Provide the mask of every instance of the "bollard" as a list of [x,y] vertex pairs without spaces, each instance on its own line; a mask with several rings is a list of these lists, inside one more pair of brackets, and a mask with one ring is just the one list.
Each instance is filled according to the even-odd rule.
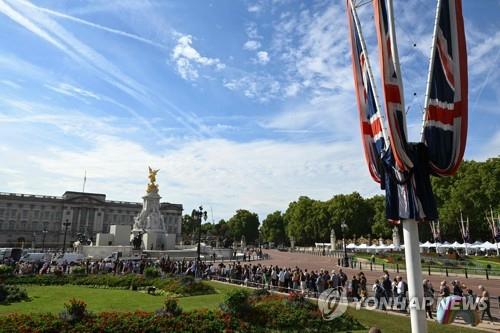
[[398,274],[399,272],[399,264],[396,264],[396,268]]
[[431,269],[429,264],[428,269],[428,274],[430,277],[431,273]]
[[486,274],[486,279],[489,280],[489,278],[488,269],[485,270]]
[[382,266],[382,271],[385,271],[385,263],[383,263]]
[[363,263],[359,262],[359,269],[362,270],[362,264]]
[[467,267],[464,268],[465,278],[468,279],[468,276]]
[[373,271],[372,262],[370,262],[370,271]]
[[449,276],[448,269],[449,268],[445,267],[446,276],[448,277]]

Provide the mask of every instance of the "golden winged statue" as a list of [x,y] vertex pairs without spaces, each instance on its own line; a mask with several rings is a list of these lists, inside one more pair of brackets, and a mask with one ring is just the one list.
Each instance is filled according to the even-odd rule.
[[150,192],[158,191],[158,186],[156,183],[156,176],[159,170],[160,169],[154,170],[148,166],[149,172],[148,179],[149,177],[149,182],[147,188],[147,193],[152,193]]

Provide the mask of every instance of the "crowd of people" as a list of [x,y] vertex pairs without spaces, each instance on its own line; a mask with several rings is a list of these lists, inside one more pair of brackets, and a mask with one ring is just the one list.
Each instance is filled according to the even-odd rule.
[[[143,274],[146,267],[153,267],[159,270],[161,274],[190,275],[206,279],[212,279],[254,287],[258,287],[281,292],[297,292],[309,297],[319,297],[326,289],[331,289],[337,292],[339,296],[344,295],[351,301],[359,301],[361,304],[370,297],[376,299],[377,307],[383,310],[408,311],[408,285],[401,276],[390,277],[388,270],[370,285],[364,273],[358,272],[350,277],[341,269],[328,271],[324,269],[314,270],[266,265],[259,263],[255,264],[245,261],[216,261],[214,257],[211,261],[201,261],[198,269],[196,259],[172,260],[166,256],[156,260],[148,259],[117,259],[112,261],[98,260],[86,260],[77,265],[70,265],[65,262],[58,264],[49,261],[34,263],[22,262],[12,263],[16,274],[43,274],[59,272],[63,274],[68,274],[77,269],[82,270],[87,274]],[[455,295],[468,298],[472,302],[482,301],[486,306],[482,313],[482,319],[486,316],[492,321],[490,298],[489,292],[482,286],[478,286],[476,295],[473,289],[466,286],[458,280],[453,280],[450,285],[445,279],[441,282],[439,287],[436,291],[431,282],[426,279],[423,282],[424,298],[434,301],[426,303],[427,314],[432,320],[437,298]]]

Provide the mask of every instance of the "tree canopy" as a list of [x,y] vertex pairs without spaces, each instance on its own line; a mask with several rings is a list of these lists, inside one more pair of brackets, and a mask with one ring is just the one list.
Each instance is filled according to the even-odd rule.
[[[277,244],[288,243],[291,236],[295,238],[297,245],[311,245],[315,242],[329,242],[330,231],[333,227],[338,238],[342,237],[341,225],[343,221],[349,226],[345,236],[349,238],[358,237],[387,238],[391,237],[392,227],[385,218],[385,197],[379,194],[369,198],[363,198],[357,191],[350,194],[339,194],[326,201],[317,200],[302,196],[290,203],[284,213],[277,211],[270,214],[264,219],[261,229],[263,240]],[[484,215],[492,209],[496,218],[500,212],[500,157],[495,157],[484,162],[464,161],[455,176],[442,178],[432,177],[431,182],[438,206],[443,240],[455,241],[461,239],[458,222],[462,210],[464,219],[470,218],[470,236],[475,240],[491,240],[491,235]],[[259,234],[259,219],[256,213],[241,209],[227,222],[221,220],[218,224],[203,228],[203,231],[233,241],[239,241],[243,234],[249,244],[255,244]],[[191,235],[197,228],[188,214],[183,219],[183,235]],[[427,222],[419,227],[420,241],[432,240],[430,228]]]

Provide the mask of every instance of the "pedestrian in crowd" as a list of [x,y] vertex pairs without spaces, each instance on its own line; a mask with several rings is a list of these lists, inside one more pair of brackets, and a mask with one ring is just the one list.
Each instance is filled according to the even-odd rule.
[[[382,283],[382,287],[384,292],[385,302],[390,308],[391,305],[391,300],[393,296],[393,292],[392,284],[389,273],[386,269],[384,272]],[[384,307],[385,309],[385,304]]]
[[452,283],[453,291],[453,295],[459,296],[461,297],[463,296],[463,292],[459,281],[457,280],[453,280]]
[[490,296],[488,291],[481,285],[479,285],[478,288],[480,295],[479,302],[485,305],[485,309],[482,311],[481,320],[483,320],[485,315],[486,313],[491,321],[493,322],[493,318],[491,314]]
[[408,289],[405,280],[404,282],[401,276],[397,276],[396,278],[397,282],[397,292],[398,302],[400,306],[400,311],[402,312],[406,312],[407,306],[407,293]]
[[432,307],[434,302],[434,290],[431,283],[428,279],[424,279],[423,284],[424,297],[425,305],[427,316],[431,319],[433,319],[432,311]]
[[351,295],[354,300],[358,300],[359,298],[359,281],[356,276],[357,275],[354,275],[351,281]]
[[450,289],[447,284],[446,280],[443,280],[440,285],[439,296],[443,298],[446,297],[450,296]]

